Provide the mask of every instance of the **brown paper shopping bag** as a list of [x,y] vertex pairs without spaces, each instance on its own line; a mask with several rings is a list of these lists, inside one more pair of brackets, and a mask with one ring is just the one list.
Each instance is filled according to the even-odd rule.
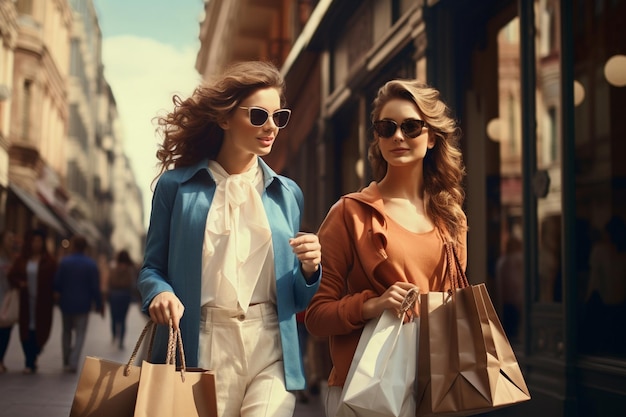
[[475,414],[529,400],[530,395],[519,366],[484,284],[470,286],[452,244],[446,243],[448,266],[447,276],[452,288],[450,292],[432,292],[420,295],[420,334],[416,401],[418,405],[416,416],[462,416]]
[[144,328],[138,340],[129,360],[126,364],[119,363],[96,357],[86,356],[84,364],[78,382],[69,417],[132,417],[134,411],[140,374],[140,367],[133,365],[140,347],[147,334],[153,332],[155,324],[149,321]]
[[[170,334],[165,364],[155,364],[144,361],[141,368],[141,374],[135,407],[134,417],[170,417],[174,416],[195,417],[217,417],[217,408],[215,384],[215,376],[212,371],[196,368],[186,368],[185,358],[180,329],[174,331],[170,325]],[[175,359],[178,350],[181,368],[176,368]]]

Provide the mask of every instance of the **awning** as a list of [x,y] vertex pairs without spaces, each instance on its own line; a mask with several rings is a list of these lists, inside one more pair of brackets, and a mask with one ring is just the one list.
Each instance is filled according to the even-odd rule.
[[56,216],[66,228],[72,236],[77,234],[84,235],[84,231],[79,222],[72,217],[61,209],[51,204],[47,204],[47,206]]
[[104,240],[98,228],[91,222],[87,221],[80,222],[86,236],[91,242],[94,246],[99,242],[105,241]]
[[316,34],[316,30],[318,30],[322,21],[325,19],[334,0],[320,0],[315,7],[295,43],[291,48],[281,68],[281,72],[284,77],[287,73],[288,74],[297,59],[309,45],[309,44]]
[[32,195],[15,184],[8,184],[11,190],[34,214],[34,215],[44,223],[61,233],[66,235],[67,231],[65,228],[50,211],[37,197]]
[[89,221],[85,219],[78,219],[74,217],[58,204],[58,202],[50,201],[46,198],[46,194],[42,194],[42,198],[47,207],[64,226],[68,230],[70,235],[80,235],[84,236],[92,247],[97,247],[98,243],[103,240],[102,236],[96,227]]
[[[85,237],[91,246],[96,247],[98,241],[101,237],[96,228],[90,223],[84,220],[75,219],[70,214],[56,206],[48,203],[47,206],[65,226],[71,235],[81,235]],[[94,230],[96,231],[94,235]]]

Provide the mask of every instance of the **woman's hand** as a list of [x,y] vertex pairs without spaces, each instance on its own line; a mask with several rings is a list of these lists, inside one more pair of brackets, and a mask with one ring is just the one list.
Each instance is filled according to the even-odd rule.
[[185,308],[176,295],[172,292],[161,292],[154,297],[149,307],[149,315],[153,322],[164,325],[168,325],[171,317],[174,329],[175,330],[179,329],[179,323]]
[[392,309],[397,314],[400,312],[402,303],[409,290],[413,288],[417,288],[414,284],[406,282],[397,282],[389,287],[381,296],[372,298],[366,301],[363,306],[363,315],[364,319],[369,320],[380,316],[385,309]]
[[294,252],[301,263],[304,276],[308,279],[310,277],[319,269],[319,265],[321,261],[321,247],[317,234],[300,232],[295,237],[290,239],[289,242]]

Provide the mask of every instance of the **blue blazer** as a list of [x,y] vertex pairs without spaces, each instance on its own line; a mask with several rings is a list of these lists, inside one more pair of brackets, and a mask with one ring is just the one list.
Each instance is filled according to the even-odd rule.
[[[147,313],[151,301],[158,294],[164,291],[174,292],[184,305],[185,311],[180,324],[186,356],[186,365],[197,368],[199,336],[202,251],[206,220],[215,192],[216,184],[208,168],[208,158],[194,165],[165,171],[158,180],[153,196],[150,223],[147,236],[144,262],[138,278],[138,288],[142,297],[142,310]],[[286,386],[288,390],[302,390],[305,386],[302,357],[299,346],[295,314],[305,309],[320,285],[321,267],[308,285],[302,273],[300,264],[288,242],[299,231],[303,206],[303,196],[300,188],[293,180],[277,174],[259,157],[265,180],[262,199],[271,229],[274,254],[277,297],[277,307],[283,354]],[[166,326],[158,326],[151,359],[156,363],[164,363],[168,336]]]

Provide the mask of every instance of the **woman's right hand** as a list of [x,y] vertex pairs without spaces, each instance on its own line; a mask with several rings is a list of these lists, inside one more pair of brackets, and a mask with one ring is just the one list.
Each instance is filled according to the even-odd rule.
[[173,326],[176,331],[179,327],[179,323],[185,309],[183,305],[176,295],[172,292],[161,292],[154,297],[149,307],[149,315],[153,322],[164,325],[168,325],[171,317]]
[[389,287],[381,296],[372,298],[366,301],[363,306],[363,315],[364,319],[369,320],[380,316],[385,309],[392,309],[396,314],[400,312],[402,303],[409,290],[413,288],[417,288],[414,284],[406,282],[397,282]]

